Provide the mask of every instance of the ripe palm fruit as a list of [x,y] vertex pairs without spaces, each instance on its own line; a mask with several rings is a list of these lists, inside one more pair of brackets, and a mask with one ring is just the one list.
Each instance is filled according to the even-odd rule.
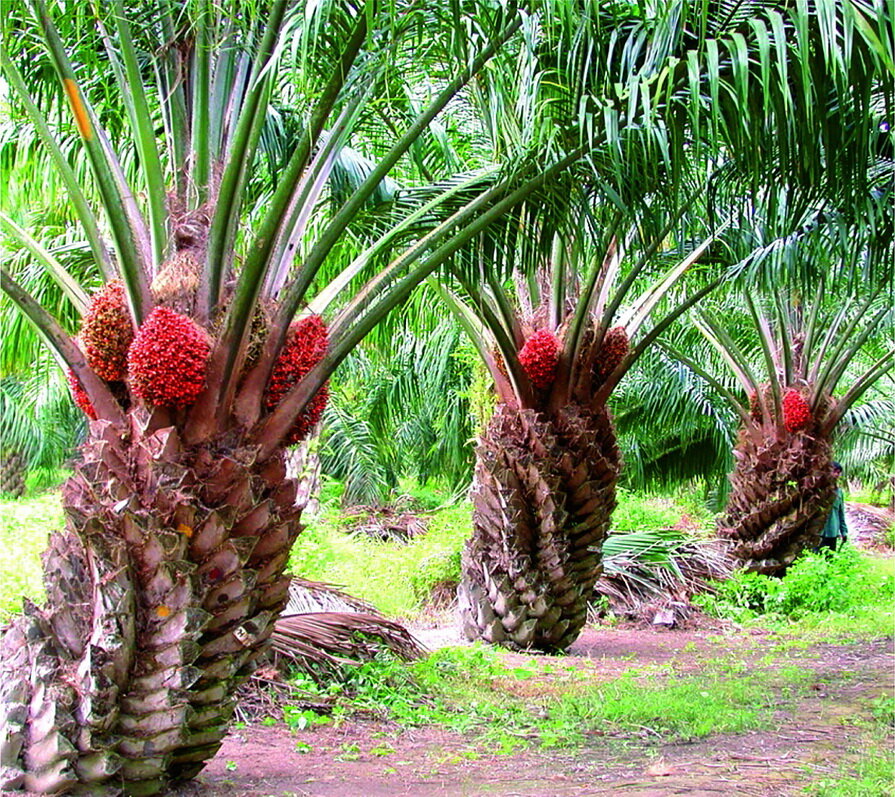
[[629,351],[629,340],[624,327],[618,326],[607,330],[594,363],[594,374],[602,381],[606,379],[626,357]]
[[79,334],[79,338],[88,364],[98,376],[107,381],[122,381],[126,378],[128,349],[134,339],[134,333],[123,284],[119,279],[109,283],[92,297],[84,316]]
[[546,329],[542,329],[532,334],[525,342],[519,353],[519,362],[535,388],[540,389],[545,389],[553,383],[559,359],[560,344],[555,335]]
[[208,334],[191,319],[165,307],[156,306],[138,331],[128,352],[128,365],[131,388],[134,394],[153,405],[163,407],[182,407],[193,403],[204,387],[211,346]]
[[[268,411],[275,409],[291,389],[324,357],[328,344],[328,335],[326,326],[321,316],[313,315],[304,318],[292,324],[281,352],[275,364],[265,398],[265,406]],[[328,384],[324,383],[296,419],[285,441],[287,445],[296,443],[308,436],[319,421],[328,400]]]
[[790,389],[785,392],[782,403],[784,424],[788,431],[793,432],[799,431],[805,429],[810,423],[812,419],[810,407],[806,400],[798,390]]
[[97,414],[87,394],[73,370],[69,368],[66,371],[67,380],[75,403],[87,417],[93,420],[97,420]]

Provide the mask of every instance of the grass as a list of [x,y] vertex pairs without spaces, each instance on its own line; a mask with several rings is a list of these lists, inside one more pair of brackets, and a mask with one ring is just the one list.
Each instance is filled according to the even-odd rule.
[[22,596],[38,601],[44,599],[40,555],[46,546],[49,533],[63,526],[63,517],[58,492],[47,492],[35,498],[0,500],[0,621],[21,608]]
[[860,725],[865,733],[860,745],[851,750],[847,760],[840,763],[835,773],[812,778],[812,782],[804,788],[805,793],[814,797],[890,797],[893,793],[893,784],[895,780],[895,756],[893,752],[893,738],[895,734],[895,697],[888,695],[877,699],[865,707],[861,715],[850,720],[851,724]]
[[[801,694],[812,675],[796,668],[780,668],[761,677],[744,678],[738,668],[719,665],[694,675],[679,675],[668,667],[644,668],[610,680],[601,679],[596,665],[575,667],[560,673],[551,659],[532,657],[520,667],[517,655],[508,666],[506,655],[485,647],[443,649],[410,666],[391,660],[374,661],[348,671],[336,690],[327,686],[326,696],[338,699],[333,718],[337,723],[352,711],[371,713],[404,726],[435,724],[466,735],[484,749],[508,752],[532,743],[548,748],[576,747],[597,736],[618,744],[647,734],[650,741],[668,742],[695,739],[719,732],[738,732],[770,725],[773,711],[792,702]],[[286,709],[284,719],[290,727],[306,727],[317,722],[312,712]],[[304,692],[320,689],[302,677],[298,684]]]

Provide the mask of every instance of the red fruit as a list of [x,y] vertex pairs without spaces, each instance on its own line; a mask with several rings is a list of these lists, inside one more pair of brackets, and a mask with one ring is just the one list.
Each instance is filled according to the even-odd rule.
[[66,372],[68,383],[75,402],[85,415],[92,420],[96,420],[97,416],[96,412],[87,394],[73,370],[69,368]]
[[538,389],[545,389],[553,383],[559,359],[560,345],[558,340],[554,334],[547,330],[539,330],[528,338],[519,353],[519,362],[534,387]]
[[87,362],[96,374],[106,381],[122,381],[126,378],[128,349],[134,337],[133,329],[123,284],[119,279],[109,283],[92,297],[83,319],[79,335]]
[[[268,411],[275,409],[287,394],[325,355],[328,344],[327,326],[319,315],[306,317],[292,324],[282,350],[275,364],[265,398],[265,406]],[[319,421],[328,402],[328,383],[324,383],[296,419],[285,440],[286,445],[293,444],[307,437]]]
[[797,390],[789,389],[784,395],[782,404],[784,424],[788,431],[793,432],[799,431],[808,427],[812,419],[810,407],[807,401]]
[[603,382],[621,363],[629,352],[629,340],[624,327],[618,326],[607,330],[594,363],[594,374]]
[[128,365],[131,388],[134,394],[153,405],[167,407],[180,407],[192,404],[204,388],[211,346],[208,334],[192,320],[165,307],[156,306],[138,331],[128,352]]

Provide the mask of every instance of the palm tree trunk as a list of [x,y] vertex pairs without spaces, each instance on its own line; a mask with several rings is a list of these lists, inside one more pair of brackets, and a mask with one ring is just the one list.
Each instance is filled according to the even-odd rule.
[[287,598],[289,578],[283,576],[290,548],[300,530],[294,482],[286,480],[282,451],[266,462],[255,462],[254,447],[222,438],[204,447],[185,448],[172,426],[145,433],[152,419],[133,416],[130,431],[95,422],[82,462],[64,490],[67,530],[54,536],[45,559],[46,607],[31,607],[4,633],[0,682],[0,788],[46,792],[159,794],[172,782],[194,776],[218,750],[235,707],[234,692],[264,652],[276,618]]
[[730,541],[732,553],[746,570],[783,576],[786,569],[805,548],[816,547],[834,497],[835,487],[831,474],[832,457],[830,443],[822,437],[806,433],[780,435],[757,424],[742,431],[735,451],[736,465],[731,478],[732,488],[724,517],[719,524],[719,536]]
[[531,409],[519,410],[500,405],[478,445],[474,498],[474,532],[463,553],[460,602],[466,636],[519,649],[564,650],[576,639],[585,622],[588,602],[601,571],[601,547],[609,529],[619,465],[619,454],[611,421],[606,410],[594,413],[582,407],[567,406],[551,417]]

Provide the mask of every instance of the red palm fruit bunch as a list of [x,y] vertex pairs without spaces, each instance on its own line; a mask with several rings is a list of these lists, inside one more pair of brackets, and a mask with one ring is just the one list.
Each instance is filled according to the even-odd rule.
[[554,380],[559,359],[560,343],[554,334],[546,329],[542,329],[532,334],[525,342],[519,353],[519,362],[534,387],[538,389],[544,389],[550,386]]
[[606,379],[626,357],[629,351],[629,340],[625,328],[618,326],[610,329],[606,332],[596,359],[594,363],[594,373],[601,381]]
[[[328,335],[326,325],[319,315],[311,315],[292,324],[281,352],[275,364],[265,398],[265,406],[268,411],[275,409],[291,389],[317,364],[324,358],[328,345]],[[328,401],[328,383],[324,383],[295,421],[286,439],[286,445],[294,444],[307,437],[319,421]]]
[[163,407],[182,407],[193,403],[204,388],[211,343],[208,334],[192,320],[166,307],[157,306],[151,312],[136,334],[128,354],[128,365],[131,389],[136,396],[153,405]]
[[73,370],[69,367],[66,371],[67,380],[75,403],[87,417],[93,420],[97,420],[97,414],[87,394]]
[[785,392],[782,400],[783,418],[786,429],[791,432],[796,432],[807,428],[811,422],[812,418],[810,407],[803,395],[798,391],[794,389],[790,389]]
[[127,374],[127,364],[128,350],[134,338],[134,333],[123,284],[120,280],[113,280],[92,297],[82,321],[79,337],[88,364],[98,376],[109,382],[123,381]]

